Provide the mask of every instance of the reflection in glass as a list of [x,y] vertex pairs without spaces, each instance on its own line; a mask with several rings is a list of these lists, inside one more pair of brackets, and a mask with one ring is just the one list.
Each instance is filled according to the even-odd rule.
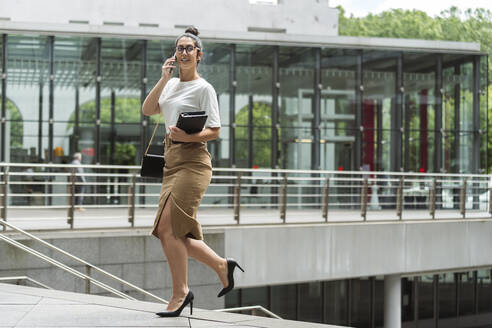
[[268,309],[269,307],[269,299],[268,297],[269,287],[256,287],[252,288],[246,288],[241,290],[241,306],[246,306],[259,305],[264,307]]
[[488,145],[487,147],[488,124],[489,120],[488,115],[488,107],[489,109],[488,96],[489,85],[488,78],[488,61],[486,56],[482,56],[480,59],[480,126],[481,132],[482,134],[480,144],[480,172],[476,173],[485,173],[489,172],[488,168],[492,163],[488,163],[487,152]]
[[312,131],[314,90],[313,86],[314,82],[314,50],[310,48],[290,47],[280,47],[279,60],[280,102],[279,108],[280,112],[279,121],[281,127],[280,138],[280,145],[281,167],[289,169],[311,169],[313,135]]
[[[47,153],[48,149],[48,143],[45,138],[48,134],[48,127],[42,122],[48,122],[49,112],[49,72],[48,37],[36,35],[20,35],[10,34],[7,39],[7,70],[8,78],[6,88],[7,100],[6,98],[7,113],[5,149],[5,157],[7,161],[16,162],[30,162],[34,148],[37,155],[34,161],[47,161],[49,157]],[[23,123],[25,119],[34,123],[34,128],[28,131]],[[29,133],[29,137],[24,138],[24,133]]]
[[[3,63],[3,35],[1,35],[0,38],[0,63]],[[4,79],[1,83],[0,81],[0,107],[3,105],[1,105],[3,102],[3,91],[2,84],[6,82],[5,81]],[[4,141],[6,140],[0,140],[0,147],[9,148],[10,148],[10,144],[5,143],[2,147],[2,143],[6,142]],[[0,127],[0,133],[2,133],[3,126],[1,124]],[[0,161],[7,161],[3,158],[0,158]],[[0,134],[0,135],[3,138],[6,138],[6,135],[3,137],[3,134]],[[3,74],[3,66],[0,70]],[[9,138],[10,140],[10,135]],[[0,109],[1,111],[1,107]]]
[[403,107],[404,113],[403,117],[404,135],[403,149],[404,149],[403,163],[405,171],[422,172],[428,172],[432,171],[434,142],[429,139],[434,125],[434,98],[436,57],[432,54],[423,54],[405,53],[403,57],[403,78],[404,86]]
[[297,288],[295,284],[286,285],[274,286],[270,287],[271,289],[271,311],[284,319],[295,320],[297,319]]
[[474,314],[474,276],[473,272],[466,272],[456,274],[461,276],[461,280],[458,280],[459,284],[459,316]]
[[322,301],[321,282],[311,282],[309,283],[299,284],[299,315],[298,320],[304,321],[315,322],[322,322]]
[[198,67],[199,74],[213,86],[217,94],[220,114],[221,124],[220,135],[218,139],[207,143],[208,148],[213,160],[213,166],[220,166],[225,167],[229,166],[229,130],[231,122],[229,116],[230,96],[229,79],[231,46],[229,45],[207,42],[204,46],[204,51],[203,58]]
[[354,170],[353,151],[355,139],[355,91],[356,83],[355,79],[356,71],[356,63],[359,52],[357,51],[334,49],[322,49],[321,75],[323,88],[321,91],[321,168],[327,170]]
[[478,270],[477,278],[478,288],[478,309],[480,313],[488,312],[492,312],[492,275],[491,270]]
[[418,294],[419,300],[418,307],[419,319],[422,320],[426,319],[430,319],[434,317],[434,299],[433,294],[434,296],[433,290],[434,280],[432,275],[427,276],[423,276],[419,277],[418,288]]
[[448,318],[456,316],[456,302],[457,298],[456,291],[456,282],[454,273],[439,274],[439,283],[438,287],[439,299],[439,318]]
[[238,167],[262,167],[267,168],[271,167],[271,145],[272,81],[273,47],[269,46],[244,45],[240,44],[236,46],[236,68],[237,84],[235,104],[235,122],[237,127],[235,130],[236,148],[236,163]]
[[343,325],[347,324],[348,312],[348,280],[337,280],[335,281],[329,281],[325,282],[325,299],[326,323],[337,325]]
[[[95,147],[95,137],[91,132],[95,124],[95,92],[96,50],[97,38],[67,37],[55,37],[54,44],[54,66],[55,72],[54,87],[54,131],[55,137],[53,141],[54,148],[61,146],[67,157],[67,161],[71,160],[70,156],[76,152],[83,152],[82,163],[93,164],[93,154]],[[78,142],[83,139],[83,148]],[[86,123],[83,129],[81,123]]]
[[[236,138],[237,167],[278,167],[294,169],[311,169],[313,149],[320,148],[321,169],[359,170],[354,166],[355,120],[356,63],[361,55],[363,60],[362,121],[362,163],[365,169],[378,170],[401,169],[392,165],[400,161],[405,171],[426,172],[436,171],[434,144],[436,136],[442,139],[442,165],[446,172],[472,172],[473,146],[480,141],[480,169],[487,167],[488,91],[488,64],[486,55],[477,59],[475,55],[426,53],[283,46],[279,48],[279,163],[271,163],[272,103],[272,76],[275,46],[247,44],[206,43],[202,61],[198,67],[199,74],[214,86],[217,92],[223,127],[219,139],[208,144],[215,166],[229,166],[230,150],[229,130],[234,119],[237,124],[234,134]],[[174,54],[174,40],[140,40],[128,38],[101,38],[101,123],[109,125],[109,131],[100,131],[109,137],[109,150],[101,149],[103,163],[110,163],[116,137],[136,146],[136,164],[140,155],[140,107],[142,82],[146,82],[147,94],[159,79],[163,62]],[[42,161],[46,159],[49,111],[49,40],[47,36],[9,34],[7,40],[7,89],[6,156],[9,161]],[[96,50],[99,38],[60,35],[54,37],[54,134],[53,147],[61,147],[67,156],[77,151],[91,152],[96,149],[95,140],[89,143],[90,132],[82,131],[82,124],[95,125]],[[315,61],[317,51],[321,51],[320,145],[313,145],[313,124]],[[442,59],[442,133],[435,130],[436,61],[439,55]],[[480,131],[473,124],[474,62],[479,65]],[[400,56],[403,60],[403,104],[401,113],[395,112],[397,66]],[[234,117],[230,117],[230,79],[231,51],[235,47],[236,86]],[[111,124],[113,118],[116,124],[134,124],[123,134]],[[142,80],[144,52],[147,43],[147,80]],[[145,129],[146,135],[150,136],[157,114]],[[390,151],[401,139],[401,150]],[[396,118],[401,115],[401,131]],[[84,146],[78,144],[82,137]],[[87,156],[87,163],[94,162]]]
[[415,277],[403,277],[402,280],[402,322],[410,321],[414,321],[414,308],[415,298],[414,291]]
[[[395,170],[396,167],[391,168],[391,162],[396,161],[396,157],[402,155],[399,150],[392,153],[393,159],[390,155],[391,148],[396,146],[396,144],[392,146],[391,143],[396,141],[399,135],[399,129],[396,125],[396,96],[395,92],[396,78],[396,66],[398,54],[392,52],[372,51],[364,51],[363,56],[363,83],[364,87],[362,109],[362,164],[363,170]],[[376,143],[377,131],[389,133],[383,133],[380,143]]]
[[374,278],[375,290],[374,311],[375,319],[374,317],[375,325],[381,327],[384,325],[384,276],[378,276]]
[[225,298],[225,308],[229,308],[240,307],[241,305],[240,298],[242,290],[243,289],[234,289],[224,296]]
[[460,70],[461,77],[460,94],[460,136],[461,138],[459,150],[460,160],[460,173],[468,172],[472,172],[473,168],[473,129],[474,131],[473,122],[473,64],[469,62],[461,65]]
[[351,320],[350,325],[362,328],[367,328],[371,326],[371,280],[367,278],[361,278],[359,279],[352,279],[351,282],[352,285],[351,290],[351,299],[352,307]]
[[443,70],[443,84],[442,105],[442,123],[443,133],[442,137],[443,163],[444,172],[450,172],[455,170],[456,166],[455,141],[456,137],[455,126],[456,119],[455,118],[456,113],[454,101],[455,102],[456,83],[450,82],[449,80],[453,81],[455,69],[454,67],[445,67]]
[[[101,162],[117,164],[113,161],[126,162],[122,165],[132,165],[137,164],[145,145],[140,145],[140,119],[141,115],[140,104],[142,60],[144,43],[140,40],[122,39],[109,39],[103,38],[102,43],[101,55],[102,67],[101,100],[100,106],[101,110]],[[124,127],[116,128],[116,124],[125,123]]]

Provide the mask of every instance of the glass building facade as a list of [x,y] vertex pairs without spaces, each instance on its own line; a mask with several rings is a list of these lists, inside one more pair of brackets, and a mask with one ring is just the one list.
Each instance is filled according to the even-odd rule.
[[[199,73],[216,88],[223,127],[218,140],[208,143],[216,167],[252,167],[304,169],[445,172],[485,172],[487,165],[487,57],[479,54],[384,50],[380,49],[263,45],[242,43],[235,44],[206,40],[204,60],[199,64]],[[1,93],[1,162],[64,162],[77,150],[84,154],[84,163],[133,165],[138,164],[157,117],[148,118],[140,114],[141,103],[160,77],[162,62],[174,53],[174,40],[143,40],[132,38],[69,36],[65,35],[3,34],[0,39],[2,80]],[[157,139],[163,137],[163,127]]]
[[[361,328],[375,328],[384,326],[384,276],[328,281],[316,281],[305,283],[237,289],[226,295],[225,305],[227,308],[257,305],[267,308],[284,319],[297,320]],[[402,328],[468,327],[489,327],[492,320],[492,272],[489,268],[474,271],[454,272],[407,277],[402,278],[401,306]]]

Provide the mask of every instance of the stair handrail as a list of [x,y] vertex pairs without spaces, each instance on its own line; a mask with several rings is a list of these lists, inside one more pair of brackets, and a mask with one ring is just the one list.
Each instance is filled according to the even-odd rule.
[[[153,298],[167,305],[167,301],[147,291],[110,273],[96,266],[61,249],[9,223],[2,219],[0,219],[0,224],[6,227],[8,227],[32,239],[37,241],[46,246],[61,253],[78,262],[83,264],[87,267],[91,268],[108,277],[136,290],[141,293]],[[24,245],[0,233],[0,238],[10,244],[42,259],[79,277],[89,281],[98,286],[106,290],[123,298],[135,300],[136,299],[111,287],[89,276],[69,267],[68,266]]]
[[80,278],[84,279],[105,290],[123,298],[131,300],[135,300],[134,298],[119,291],[93,278],[67,266],[62,263],[51,258],[43,254],[8,237],[4,235],[0,234],[0,239],[2,239],[8,243],[35,256],[64,270]]
[[254,305],[252,306],[247,306],[230,308],[220,309],[215,310],[215,311],[220,312],[234,312],[250,310],[259,310],[263,312],[269,316],[273,318],[284,320],[281,317],[272,312],[260,305]]
[[7,277],[0,277],[0,283],[7,281],[15,281],[20,282],[18,281],[24,280],[28,281],[43,288],[51,290],[54,289],[34,279],[27,276],[9,276]]

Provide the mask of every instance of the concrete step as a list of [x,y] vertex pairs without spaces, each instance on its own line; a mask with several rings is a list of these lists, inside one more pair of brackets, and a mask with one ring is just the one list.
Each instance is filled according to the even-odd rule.
[[193,315],[189,316],[189,306],[184,310],[181,317],[173,318],[160,318],[154,314],[165,309],[165,305],[157,303],[127,300],[109,297],[76,293],[0,283],[0,327],[147,327],[223,327],[304,328],[317,327],[334,328],[340,326],[336,326],[268,318],[231,313],[218,312],[210,310],[194,309]]

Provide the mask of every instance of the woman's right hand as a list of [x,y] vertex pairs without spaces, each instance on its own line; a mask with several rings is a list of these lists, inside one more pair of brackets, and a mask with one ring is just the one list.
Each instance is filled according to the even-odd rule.
[[172,77],[175,67],[173,64],[175,64],[176,61],[174,55],[166,60],[162,67],[162,78],[168,80]]

